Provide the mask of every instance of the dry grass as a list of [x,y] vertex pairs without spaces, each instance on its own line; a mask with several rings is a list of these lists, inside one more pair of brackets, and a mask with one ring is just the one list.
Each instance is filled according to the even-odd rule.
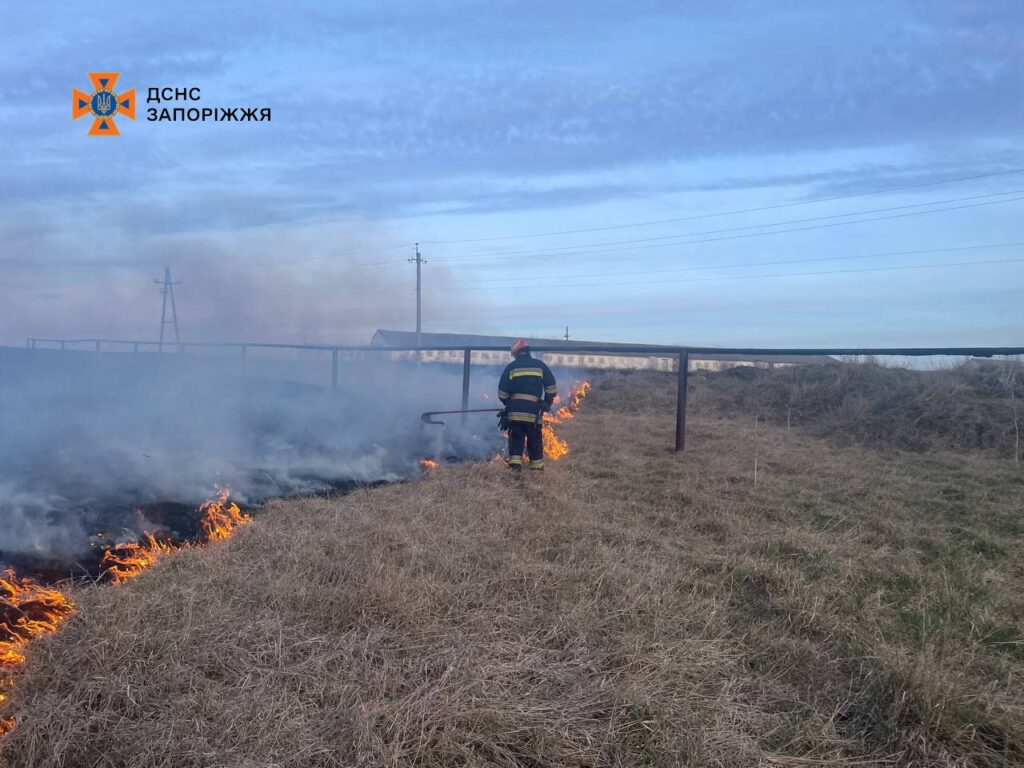
[[694,377],[692,385],[694,403],[729,418],[741,413],[756,414],[777,425],[797,426],[838,443],[907,450],[987,450],[1020,462],[1024,455],[1021,443],[1024,423],[1024,365],[1019,361],[971,361],[957,366],[935,370],[913,370],[882,367],[876,363],[799,366],[775,370],[735,368],[716,375]]
[[11,766],[54,767],[487,766],[1020,765],[1024,759],[1024,625],[1024,478],[1012,462],[986,454],[893,454],[831,444],[784,427],[759,425],[757,487],[753,485],[753,420],[697,414],[691,421],[687,455],[671,454],[671,381],[631,378],[599,385],[575,420],[561,428],[575,451],[543,476],[511,477],[498,465],[443,467],[415,485],[379,487],[338,498],[274,502],[228,542],[174,556],[125,586],[82,589],[74,596],[81,609],[59,634],[35,646],[12,701],[20,723],[4,746]]

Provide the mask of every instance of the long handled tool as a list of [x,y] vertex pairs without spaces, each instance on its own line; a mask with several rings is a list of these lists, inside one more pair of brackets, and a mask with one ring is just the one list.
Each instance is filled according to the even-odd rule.
[[470,413],[498,413],[505,409],[497,408],[490,409],[474,409],[452,410],[425,412],[421,414],[420,418],[423,423],[428,424],[444,425],[443,421],[433,419],[432,417],[439,415],[459,414]]

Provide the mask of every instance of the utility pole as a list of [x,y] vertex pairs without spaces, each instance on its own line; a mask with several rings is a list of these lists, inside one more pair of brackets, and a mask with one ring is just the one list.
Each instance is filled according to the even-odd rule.
[[[180,337],[173,286],[182,284],[171,280],[170,267],[165,267],[163,280],[153,279],[154,283],[161,286],[162,302],[160,331],[159,335],[158,350],[162,354],[166,325],[173,325],[175,342],[180,352]],[[171,307],[171,320],[167,320],[167,309],[169,299]]]
[[[421,301],[421,269],[426,260],[422,258],[418,248],[418,243],[415,243],[415,256],[407,261],[412,262],[416,263],[416,346],[421,347],[422,320],[421,311],[422,306]],[[421,353],[417,350],[417,360],[421,358]]]

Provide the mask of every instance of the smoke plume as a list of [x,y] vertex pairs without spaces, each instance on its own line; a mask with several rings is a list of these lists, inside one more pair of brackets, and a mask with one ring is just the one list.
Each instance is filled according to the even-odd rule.
[[375,352],[340,360],[338,390],[332,390],[330,353],[288,350],[275,354],[250,351],[243,363],[236,349],[214,354],[103,353],[0,348],[0,561],[21,557],[68,561],[87,554],[99,535],[109,540],[138,534],[148,527],[163,525],[175,533],[175,508],[193,508],[217,486],[230,487],[236,500],[252,504],[271,496],[324,491],[356,483],[400,480],[418,473],[420,456],[471,458],[492,455],[501,444],[492,417],[476,417],[464,430],[456,417],[443,428],[421,424],[421,411],[460,407],[461,368],[392,360]]

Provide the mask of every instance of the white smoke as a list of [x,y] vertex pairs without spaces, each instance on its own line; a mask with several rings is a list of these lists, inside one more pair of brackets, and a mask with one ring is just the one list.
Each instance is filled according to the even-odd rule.
[[330,353],[292,352],[262,357],[251,351],[243,368],[237,350],[213,356],[143,353],[106,353],[0,348],[0,560],[4,552],[56,557],[87,549],[89,535],[139,525],[138,507],[161,502],[196,504],[211,494],[215,485],[228,486],[239,501],[254,503],[271,496],[321,491],[350,484],[400,480],[420,472],[419,457],[452,454],[463,458],[491,456],[501,443],[493,418],[475,418],[464,431],[455,417],[444,427],[424,426],[418,418],[421,411],[458,408],[461,396],[461,366],[416,365],[410,361],[392,362],[376,352],[340,363],[338,391],[331,389]]

